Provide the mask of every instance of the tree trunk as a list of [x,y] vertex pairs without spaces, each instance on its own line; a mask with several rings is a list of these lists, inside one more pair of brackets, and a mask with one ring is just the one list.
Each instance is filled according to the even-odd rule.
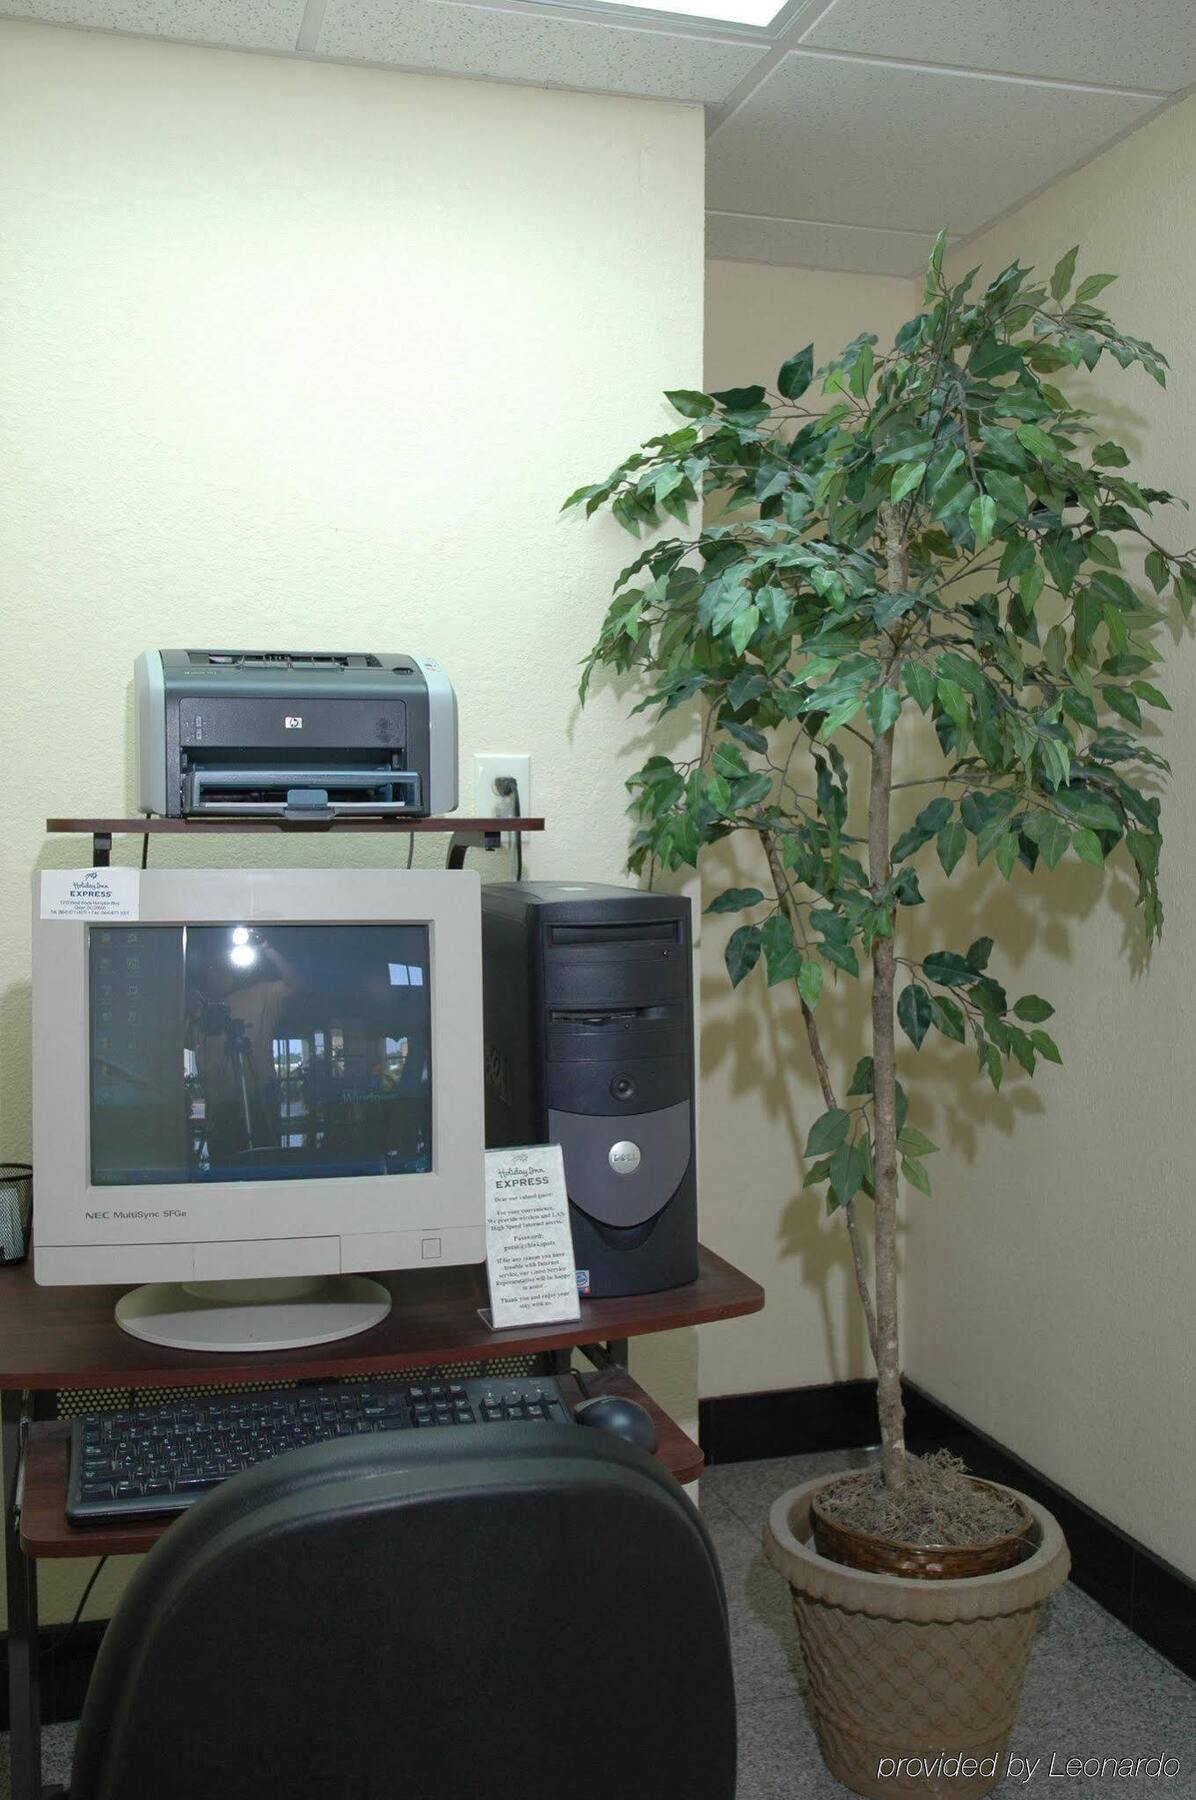
[[[870,1350],[875,1361],[877,1354],[877,1329],[863,1240],[854,1199],[845,1202],[844,1209],[858,1295],[864,1314]],[[794,913],[789,882],[785,872],[776,836],[772,831],[761,830],[759,836],[767,858],[779,905],[789,919],[796,943],[799,937],[797,920]],[[838,1106],[816,1020],[810,1008],[802,998],[799,1003],[824,1103],[828,1111]]]
[[[873,1150],[875,1206],[875,1302],[877,1337],[878,1407],[882,1444],[882,1473],[887,1486],[903,1486],[906,1474],[897,1287],[897,1190],[898,1172],[894,1003],[895,957],[893,935],[873,939],[873,984],[871,1005],[874,1115]],[[890,808],[892,784],[894,726],[874,738],[871,754],[868,824],[870,881],[874,895],[882,890],[890,875]],[[908,551],[897,508],[886,505],[881,514],[885,535],[888,592],[902,592],[908,584]]]

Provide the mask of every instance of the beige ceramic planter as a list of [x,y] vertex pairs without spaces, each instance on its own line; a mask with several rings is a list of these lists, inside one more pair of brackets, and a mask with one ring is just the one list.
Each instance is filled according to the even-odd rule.
[[987,1793],[1003,1775],[1004,1750],[1016,1715],[1028,1654],[1042,1603],[1067,1576],[1070,1560],[1061,1530],[1051,1514],[1020,1494],[1035,1522],[1039,1545],[1028,1559],[1002,1572],[964,1579],[927,1581],[856,1570],[819,1556],[811,1542],[810,1504],[822,1480],[789,1489],[773,1506],[764,1535],[766,1555],[789,1581],[810,1680],[811,1699],[825,1763],[837,1779],[864,1796],[973,1796]]

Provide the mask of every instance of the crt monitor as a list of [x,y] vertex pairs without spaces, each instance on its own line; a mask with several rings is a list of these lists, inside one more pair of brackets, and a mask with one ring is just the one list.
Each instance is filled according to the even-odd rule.
[[158,870],[142,872],[124,916],[46,917],[39,890],[34,919],[34,1273],[38,1283],[148,1283],[117,1303],[119,1322],[137,1335],[187,1348],[240,1349],[324,1341],[369,1327],[390,1307],[388,1291],[364,1272],[480,1261],[484,1256],[480,887],[472,872]]

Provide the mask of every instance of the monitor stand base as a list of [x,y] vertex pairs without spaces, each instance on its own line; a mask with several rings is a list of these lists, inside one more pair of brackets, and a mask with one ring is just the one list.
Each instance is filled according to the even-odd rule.
[[391,1309],[391,1296],[383,1285],[362,1275],[184,1283],[155,1283],[141,1286],[122,1296],[115,1308],[116,1321],[128,1334],[161,1346],[185,1350],[234,1353],[275,1351],[330,1342],[366,1331],[386,1317]]

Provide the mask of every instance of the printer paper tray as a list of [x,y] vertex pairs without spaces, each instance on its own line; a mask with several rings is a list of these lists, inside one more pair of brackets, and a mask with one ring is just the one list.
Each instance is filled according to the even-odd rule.
[[235,769],[215,766],[190,769],[185,779],[183,794],[184,811],[191,816],[210,814],[247,814],[255,816],[300,816],[325,817],[346,814],[419,814],[423,812],[420,777],[413,772],[385,768],[261,768]]

